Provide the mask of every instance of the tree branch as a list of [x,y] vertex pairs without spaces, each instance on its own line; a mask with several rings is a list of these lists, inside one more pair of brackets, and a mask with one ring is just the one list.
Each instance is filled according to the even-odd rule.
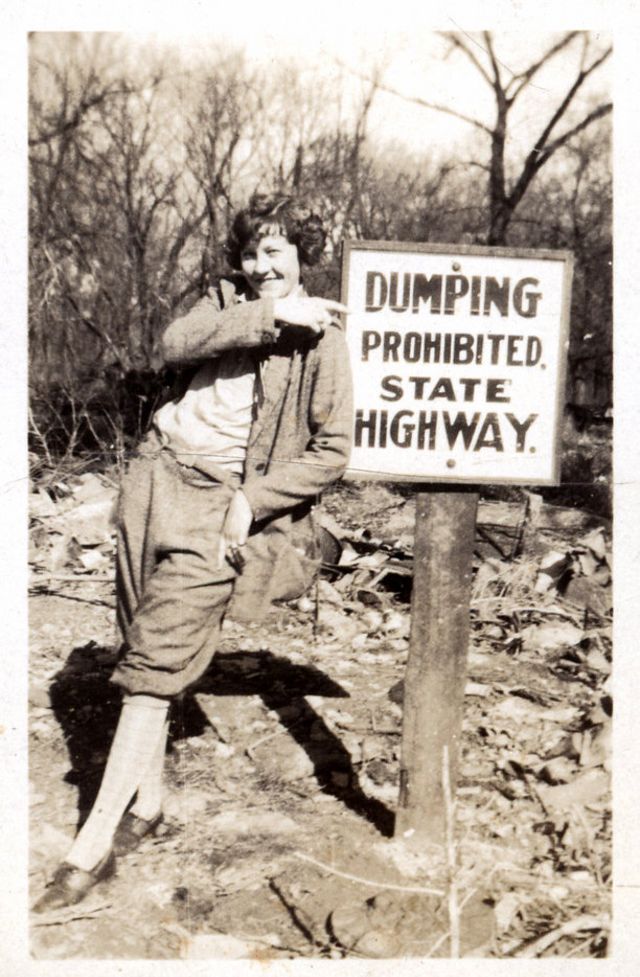
[[543,153],[540,154],[536,163],[536,170],[541,168],[548,159],[572,137],[582,131],[599,118],[604,116],[612,111],[612,102],[604,103],[590,113],[583,120],[547,146]]
[[[525,71],[513,76],[506,87],[506,92],[509,97],[510,105],[514,102],[520,93],[532,79],[542,66],[548,62],[554,55],[558,53],[571,43],[575,37],[582,33],[579,31],[573,31],[567,33],[564,37],[543,54],[540,59],[532,64]],[[509,94],[510,88],[515,85],[516,87],[512,94]]]
[[547,140],[560,119],[564,114],[575,95],[589,75],[607,59],[613,51],[610,46],[603,54],[586,69],[579,72],[573,84],[567,93],[561,104],[553,115],[536,143],[534,150],[536,154],[542,151]]
[[456,47],[464,53],[488,84],[493,88],[495,84],[486,70],[467,45],[462,42],[457,32],[446,32],[445,36],[449,39],[454,47]]
[[408,95],[399,91],[391,86],[381,83],[379,85],[380,90],[396,96],[406,101],[437,111],[453,116],[479,129],[487,134],[491,135],[491,128],[478,120],[445,106],[427,101],[417,96]]
[[[450,115],[468,123],[473,126],[490,135],[491,128],[478,120],[458,112],[446,106],[430,102],[417,96],[409,95],[400,91],[392,86],[377,80],[377,86],[379,90],[384,91],[411,103]],[[338,59],[335,62],[355,77],[371,83],[375,80],[360,72],[356,71]],[[481,65],[479,65],[479,70],[484,71]],[[486,79],[491,83],[485,72]]]
[[515,207],[526,191],[533,177],[553,153],[573,135],[580,131],[596,119],[610,111],[610,107],[608,103],[591,113],[579,124],[554,143],[551,152],[547,151],[550,147],[545,146],[551,133],[568,108],[575,95],[588,76],[607,59],[611,53],[611,46],[586,69],[579,72],[574,82],[560,105],[554,113],[526,159],[522,172],[509,198],[510,203]]
[[489,31],[484,31],[483,36],[491,62],[494,74],[494,80],[492,85],[499,97],[504,96],[504,89],[501,80],[499,66],[493,49],[492,38]]

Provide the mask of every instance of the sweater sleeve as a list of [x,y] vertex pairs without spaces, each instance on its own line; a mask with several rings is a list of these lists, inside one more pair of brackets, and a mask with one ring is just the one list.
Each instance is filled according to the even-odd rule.
[[266,298],[253,301],[241,302],[222,308],[214,290],[210,290],[208,294],[198,301],[188,313],[172,322],[163,333],[160,344],[161,356],[168,366],[182,366],[213,358],[228,350],[241,349],[271,345],[277,340],[279,332],[274,320],[273,300]]
[[309,406],[309,416],[311,435],[304,451],[295,457],[283,459],[273,458],[265,475],[250,475],[241,488],[250,504],[256,521],[274,516],[318,495],[344,473],[348,462],[351,444],[352,414],[352,387],[348,353],[344,336],[338,328],[331,328],[325,333],[320,346]]

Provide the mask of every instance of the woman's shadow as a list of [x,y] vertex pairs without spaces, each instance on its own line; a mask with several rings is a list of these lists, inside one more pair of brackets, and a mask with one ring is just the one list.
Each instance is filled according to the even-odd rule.
[[[189,693],[172,703],[169,743],[203,734],[210,725],[195,697],[198,693],[219,696],[259,696],[267,708],[277,714],[283,726],[305,751],[314,765],[314,774],[321,789],[370,822],[386,837],[393,835],[394,814],[383,803],[363,793],[349,751],[306,700],[305,696],[348,697],[347,691],[312,665],[298,665],[269,651],[217,653],[207,673]],[[86,819],[97,793],[120,710],[122,692],[109,681],[117,656],[115,651],[90,643],[73,650],[63,668],[55,675],[49,690],[53,711],[63,731],[72,766],[64,778],[78,788],[79,825]]]

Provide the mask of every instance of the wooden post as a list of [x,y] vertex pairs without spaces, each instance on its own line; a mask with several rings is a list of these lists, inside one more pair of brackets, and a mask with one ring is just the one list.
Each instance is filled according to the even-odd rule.
[[478,494],[474,491],[443,489],[431,486],[417,492],[410,644],[405,680],[399,803],[395,826],[395,838],[404,837],[412,844],[443,843],[445,836],[445,800],[442,779],[443,747],[448,747],[451,791],[455,789],[462,722],[470,623],[470,606],[473,546]]

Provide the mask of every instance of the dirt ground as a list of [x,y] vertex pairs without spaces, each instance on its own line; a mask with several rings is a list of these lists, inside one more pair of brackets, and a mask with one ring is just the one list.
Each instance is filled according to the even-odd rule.
[[[408,652],[410,579],[396,555],[411,551],[413,503],[381,486],[368,486],[364,493],[351,489],[329,497],[324,508],[340,525],[355,555],[352,570],[325,573],[319,591],[318,621],[313,598],[275,609],[263,627],[226,626],[212,667],[192,695],[174,707],[167,761],[165,820],[157,835],[119,862],[116,878],[97,887],[76,907],[32,919],[31,949],[35,958],[234,958],[466,956],[602,956],[606,952],[610,905],[609,689],[610,609],[603,551],[609,528],[585,518],[528,533],[520,556],[499,558],[493,544],[501,531],[487,522],[476,553],[473,613],[453,851],[416,851],[393,838],[401,738],[401,681]],[[97,789],[118,713],[118,692],[108,681],[117,650],[112,584],[106,575],[86,573],[86,544],[83,572],[45,573],[36,556],[31,599],[30,729],[31,891],[35,901],[68,846]],[[52,545],[54,513],[35,516],[35,551]],[[558,565],[564,560],[574,585],[559,593]]]

